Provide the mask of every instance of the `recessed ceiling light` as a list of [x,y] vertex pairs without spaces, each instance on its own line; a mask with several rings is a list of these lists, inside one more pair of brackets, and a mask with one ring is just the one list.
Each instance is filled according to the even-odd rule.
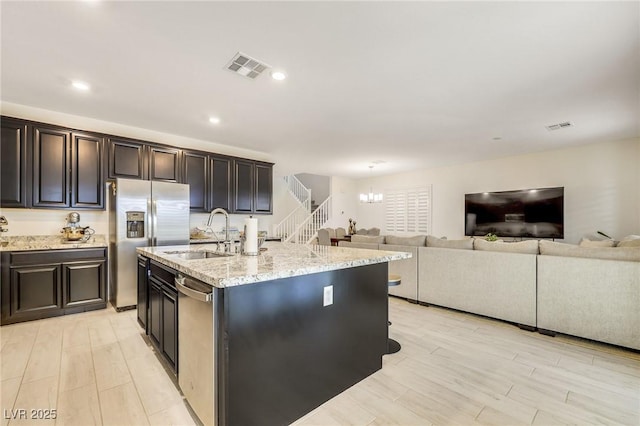
[[210,117],[209,120],[210,123],[215,124],[216,124],[216,125],[220,123],[220,118],[216,117]]
[[272,78],[276,80],[281,81],[285,79],[287,77],[285,73],[281,71],[273,71],[271,74]]
[[76,89],[80,91],[89,91],[90,89],[90,85],[87,83],[79,80],[76,80],[72,81],[72,86]]

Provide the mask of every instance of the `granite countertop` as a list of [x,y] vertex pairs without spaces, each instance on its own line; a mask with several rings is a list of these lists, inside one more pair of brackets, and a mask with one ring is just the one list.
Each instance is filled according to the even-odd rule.
[[258,282],[367,265],[410,258],[411,253],[340,247],[271,242],[267,242],[262,246],[267,249],[256,256],[246,256],[238,254],[227,257],[187,260],[176,254],[168,254],[164,252],[179,251],[216,251],[217,245],[180,246],[138,247],[137,252],[187,275],[216,287],[222,288]]
[[11,251],[47,250],[73,249],[80,248],[91,248],[108,247],[107,241],[104,235],[94,235],[86,242],[68,242],[60,235],[36,235],[32,236],[15,236],[3,237],[0,241],[0,251],[6,252]]
[[[189,242],[191,243],[189,244],[214,244],[220,242],[217,238],[199,238],[201,237],[195,238],[191,237]],[[281,241],[281,237],[266,237],[266,241]],[[231,241],[238,244],[240,241],[239,239],[235,239]]]

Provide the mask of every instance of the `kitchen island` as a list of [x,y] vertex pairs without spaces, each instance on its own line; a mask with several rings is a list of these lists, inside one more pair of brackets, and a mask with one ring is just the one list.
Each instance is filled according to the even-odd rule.
[[206,255],[216,249],[216,245],[181,246],[137,248],[139,254],[176,271],[179,292],[178,315],[178,382],[189,403],[205,425],[282,425],[290,423],[381,368],[383,355],[387,353],[388,325],[387,262],[411,257],[409,253],[269,242],[259,256],[227,255]]

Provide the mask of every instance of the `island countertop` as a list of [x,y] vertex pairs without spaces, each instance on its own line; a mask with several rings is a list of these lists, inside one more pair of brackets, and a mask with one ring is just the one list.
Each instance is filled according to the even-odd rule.
[[267,249],[256,256],[235,255],[226,257],[199,259],[186,259],[176,254],[170,254],[166,252],[185,252],[216,251],[217,245],[200,245],[196,247],[187,245],[175,246],[141,247],[136,249],[139,254],[159,262],[189,276],[216,287],[222,288],[334,270],[343,269],[410,258],[411,253],[328,246],[294,244],[290,243],[266,242],[263,247]]

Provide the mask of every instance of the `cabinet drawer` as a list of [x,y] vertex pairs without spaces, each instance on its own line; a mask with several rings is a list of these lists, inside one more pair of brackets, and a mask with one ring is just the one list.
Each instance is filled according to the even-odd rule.
[[90,249],[53,250],[15,252],[11,252],[10,257],[10,262],[12,266],[18,265],[65,262],[70,261],[86,259],[102,258],[106,257],[107,248],[94,248]]
[[150,259],[150,266],[151,276],[163,284],[168,286],[175,289],[175,281],[176,271],[165,266]]

